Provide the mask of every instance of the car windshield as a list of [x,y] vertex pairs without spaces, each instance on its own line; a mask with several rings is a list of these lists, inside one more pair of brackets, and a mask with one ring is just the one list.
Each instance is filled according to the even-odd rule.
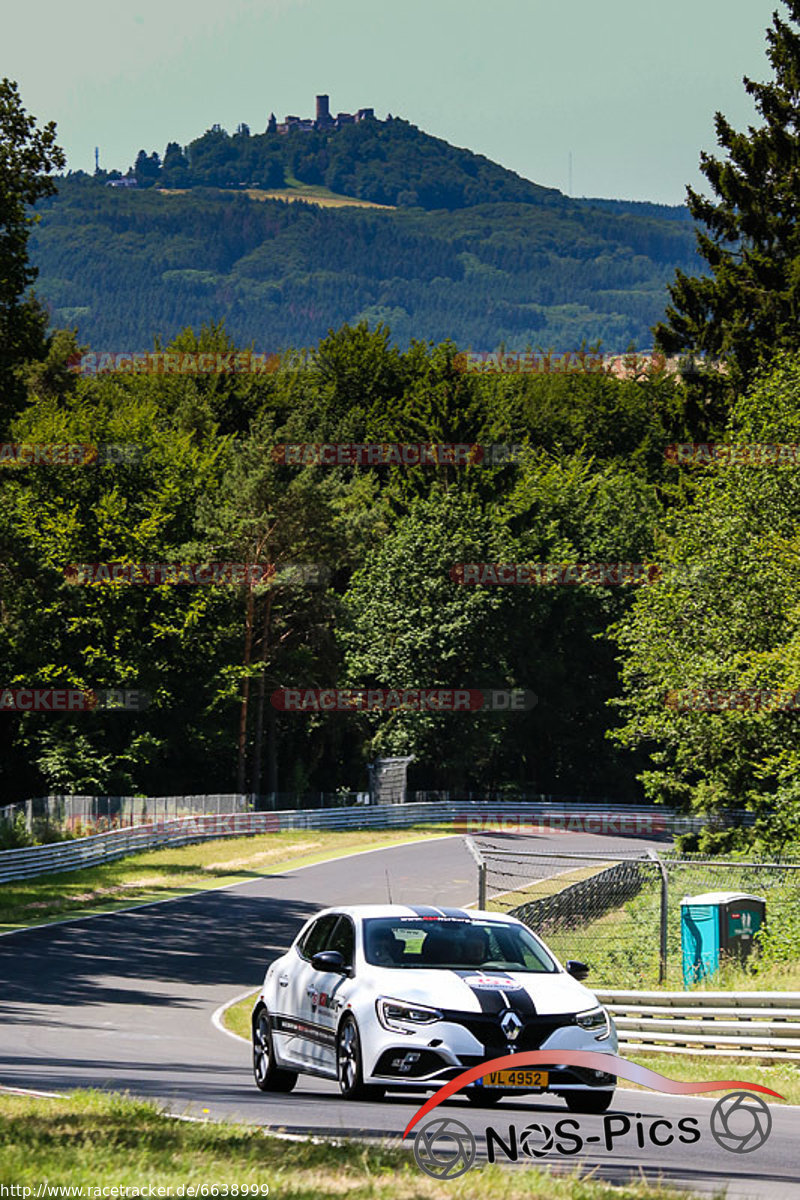
[[455,918],[440,918],[398,917],[366,919],[364,923],[364,944],[366,961],[373,965],[392,968],[457,969],[479,968],[520,972],[555,973],[559,968],[541,943],[525,927],[498,922],[466,921]]

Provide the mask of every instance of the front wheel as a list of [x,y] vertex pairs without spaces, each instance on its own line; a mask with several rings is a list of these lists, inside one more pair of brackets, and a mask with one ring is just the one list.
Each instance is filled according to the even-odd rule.
[[564,1093],[564,1098],[570,1111],[578,1113],[591,1114],[601,1114],[607,1111],[613,1100],[614,1092],[609,1090],[584,1090]]
[[263,1092],[289,1093],[294,1087],[298,1077],[296,1072],[288,1071],[278,1067],[275,1062],[270,1019],[267,1010],[262,1008],[254,1019],[253,1026],[253,1069],[256,1086]]
[[354,1018],[349,1014],[344,1017],[340,1026],[337,1041],[337,1064],[340,1092],[344,1099],[351,1100],[380,1099],[384,1093],[384,1088],[365,1085],[363,1078],[363,1062],[358,1029]]

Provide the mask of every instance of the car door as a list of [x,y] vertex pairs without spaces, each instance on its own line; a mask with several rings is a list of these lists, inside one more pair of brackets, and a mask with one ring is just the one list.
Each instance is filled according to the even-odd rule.
[[314,1061],[312,1052],[315,1033],[310,1017],[307,995],[313,973],[310,962],[311,956],[324,948],[338,918],[338,914],[328,913],[317,918],[310,926],[291,952],[289,963],[281,968],[277,982],[277,1005],[272,1024],[279,1037],[278,1054],[285,1064],[303,1067]]
[[[309,1044],[310,1061],[313,1066],[322,1071],[335,1073],[337,1068],[336,1059],[336,1032],[342,1007],[351,985],[351,976],[329,971],[318,971],[310,967],[303,1011],[304,1022],[314,1029],[314,1035]],[[321,949],[339,952],[352,973],[355,960],[355,927],[352,918],[345,914],[340,914],[327,937],[325,945]]]

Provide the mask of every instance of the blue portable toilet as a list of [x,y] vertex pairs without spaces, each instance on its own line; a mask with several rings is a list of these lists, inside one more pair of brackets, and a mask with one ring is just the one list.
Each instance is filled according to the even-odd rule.
[[683,898],[681,902],[681,930],[683,981],[685,988],[719,969],[721,952],[743,961],[748,957],[753,947],[753,937],[765,920],[766,901],[764,897],[737,892],[711,892]]

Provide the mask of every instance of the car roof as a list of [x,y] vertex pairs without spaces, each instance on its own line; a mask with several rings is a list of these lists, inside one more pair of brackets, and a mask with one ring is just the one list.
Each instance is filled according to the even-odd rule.
[[414,905],[387,904],[376,905],[363,904],[331,906],[321,912],[330,912],[343,913],[351,916],[355,920],[373,918],[399,918],[446,919],[466,921],[482,921],[487,920],[510,924],[520,924],[517,919],[502,913],[459,908],[448,906],[443,907],[424,904]]

